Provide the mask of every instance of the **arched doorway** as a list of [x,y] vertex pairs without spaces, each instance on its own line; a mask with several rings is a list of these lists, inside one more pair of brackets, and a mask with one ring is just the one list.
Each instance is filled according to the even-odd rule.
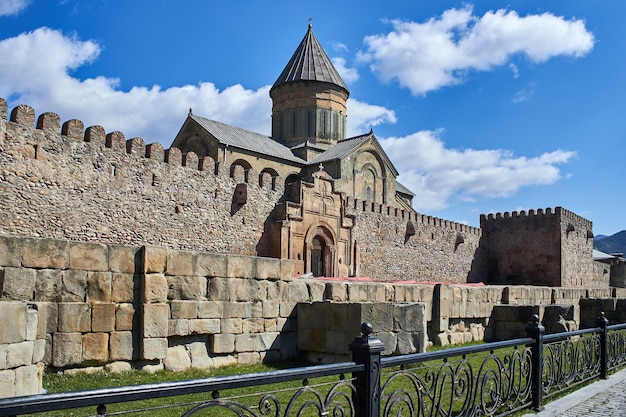
[[319,226],[311,228],[309,235],[309,242],[307,245],[307,259],[308,263],[307,268],[315,277],[331,277],[335,276],[336,266],[334,239],[333,234],[325,227]]
[[311,271],[315,277],[325,276],[324,269],[324,256],[325,242],[321,236],[314,236],[311,249]]

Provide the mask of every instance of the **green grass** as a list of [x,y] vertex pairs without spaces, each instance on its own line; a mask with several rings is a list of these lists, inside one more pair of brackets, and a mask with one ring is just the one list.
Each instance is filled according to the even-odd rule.
[[[59,373],[45,374],[44,379],[44,388],[50,393],[134,385],[198,379],[229,375],[263,372],[306,365],[298,360],[274,365],[236,365],[205,370],[190,370],[182,372],[161,371],[154,373],[135,371],[114,374],[102,372],[92,373],[77,373],[69,375]],[[144,411],[133,411],[132,416],[166,417],[181,415],[195,404],[212,399],[212,392],[206,393],[144,400],[130,403],[110,404],[107,408],[107,413],[148,409]],[[223,400],[231,399],[258,411],[260,398],[270,392],[279,399],[283,411],[296,392],[303,387],[303,381],[293,381],[287,383],[258,386],[220,392],[219,398]],[[315,389],[323,398],[339,380],[338,376],[333,377],[317,378],[309,382],[307,386]],[[81,409],[65,410],[35,414],[39,416],[85,416],[96,415],[95,407]],[[204,411],[196,416],[232,416],[237,414],[220,407]],[[307,401],[318,402],[315,394],[308,392],[294,400],[294,406],[298,409]],[[310,407],[301,414],[304,417],[319,415],[314,407]],[[184,406],[173,406],[183,402]],[[347,392],[344,387],[343,392]]]

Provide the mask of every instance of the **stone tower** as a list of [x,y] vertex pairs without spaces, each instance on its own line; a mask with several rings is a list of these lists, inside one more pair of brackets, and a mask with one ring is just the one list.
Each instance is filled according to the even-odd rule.
[[312,31],[313,26],[309,25],[307,33],[288,63],[270,90],[270,96],[273,102],[272,115],[272,137],[292,149],[295,154],[306,160],[310,160],[346,137],[346,104],[349,94],[348,89]]

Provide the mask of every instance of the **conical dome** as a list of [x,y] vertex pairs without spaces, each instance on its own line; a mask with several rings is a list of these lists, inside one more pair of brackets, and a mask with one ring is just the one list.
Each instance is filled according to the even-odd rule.
[[347,90],[347,88],[345,84],[312,31],[312,25],[309,24],[308,31],[288,63],[274,84],[272,88],[273,89],[285,83],[300,81],[319,81],[334,84]]
[[[273,101],[272,114],[272,137],[290,147],[312,146],[320,151],[334,145],[337,141],[345,138],[346,126],[346,105],[349,94],[348,89],[312,31],[313,26],[309,25],[307,33],[284,69],[270,90],[270,95]],[[304,160],[310,158],[303,155]]]

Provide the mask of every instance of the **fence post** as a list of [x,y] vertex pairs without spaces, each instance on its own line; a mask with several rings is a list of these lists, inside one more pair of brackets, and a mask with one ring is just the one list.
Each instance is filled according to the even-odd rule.
[[532,366],[531,381],[532,385],[531,389],[532,401],[532,406],[535,411],[540,411],[544,409],[542,403],[543,383],[542,385],[543,363],[543,336],[545,329],[539,321],[539,316],[536,314],[532,314],[531,321],[526,328],[527,335],[535,340],[531,347],[532,361]]
[[356,337],[349,347],[354,362],[365,365],[365,371],[354,373],[356,392],[355,404],[356,410],[356,415],[362,417],[378,417],[380,414],[380,393],[381,389],[380,385],[381,371],[380,365],[381,353],[384,349],[384,345],[378,337],[370,336],[373,330],[372,324],[366,322],[361,325],[361,330],[362,336]]
[[608,379],[608,325],[609,321],[606,317],[604,312],[600,312],[600,314],[596,320],[596,326],[601,328],[600,337],[600,379]]

